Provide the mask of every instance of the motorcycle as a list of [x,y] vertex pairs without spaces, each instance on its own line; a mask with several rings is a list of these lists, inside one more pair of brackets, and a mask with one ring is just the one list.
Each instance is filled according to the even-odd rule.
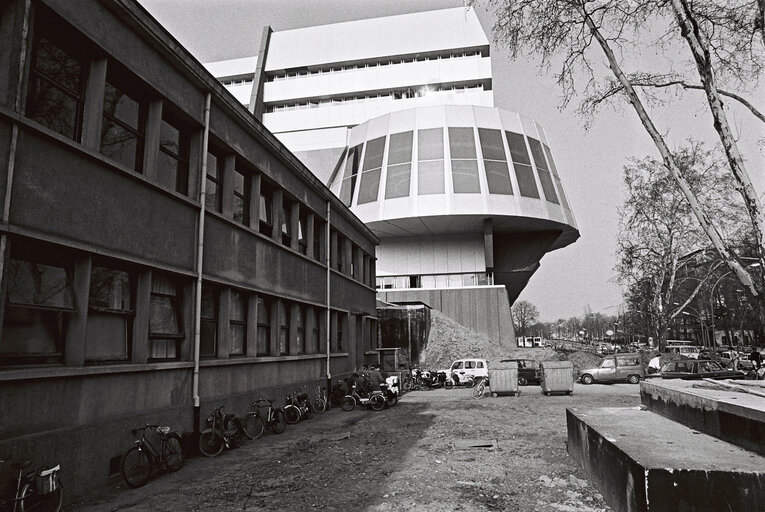
[[391,407],[397,404],[398,398],[398,393],[391,388],[387,383],[380,383],[380,388],[386,402],[385,407]]

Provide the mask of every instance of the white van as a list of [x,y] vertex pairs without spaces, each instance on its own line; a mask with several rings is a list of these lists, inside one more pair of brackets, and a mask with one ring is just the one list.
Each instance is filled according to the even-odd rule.
[[666,352],[671,353],[676,353],[686,358],[690,358],[697,359],[699,355],[699,351],[698,347],[692,346],[667,346]]
[[455,373],[460,381],[464,380],[464,377],[470,377],[474,379],[478,377],[488,377],[488,365],[486,359],[470,358],[455,360],[446,372],[448,379]]

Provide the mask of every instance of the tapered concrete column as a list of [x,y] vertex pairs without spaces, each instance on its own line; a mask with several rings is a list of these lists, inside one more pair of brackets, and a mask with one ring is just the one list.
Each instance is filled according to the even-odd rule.
[[259,231],[260,213],[260,197],[261,177],[261,173],[255,173],[251,175],[250,182],[250,188],[249,193],[250,193],[249,226],[256,231]]
[[306,238],[306,255],[308,258],[315,259],[314,246],[315,235],[314,231],[315,219],[315,214],[309,213],[306,219],[306,224],[305,228],[306,232],[304,234]]
[[235,163],[236,159],[234,155],[228,155],[223,158],[222,175],[222,184],[221,191],[222,195],[221,199],[222,213],[226,218],[232,218],[233,216],[234,173],[235,171]]
[[75,310],[70,314],[66,332],[65,365],[70,366],[82,366],[85,360],[88,307],[92,261],[90,256],[78,259],[75,263],[73,280],[74,304]]
[[281,189],[277,189],[273,192],[272,201],[273,223],[271,237],[280,243],[281,241],[281,227],[283,220],[283,215],[282,211],[283,205],[283,193]]
[[148,106],[145,128],[144,161],[143,159],[143,174],[151,181],[157,182],[157,170],[159,151],[163,105],[161,100],[151,102]]
[[257,356],[257,330],[258,306],[257,295],[251,294],[248,298],[247,308],[246,315],[247,313],[246,338],[246,356],[251,357]]
[[298,327],[301,320],[300,315],[300,309],[298,303],[291,303],[287,305],[290,311],[289,324],[289,335],[288,342],[290,355],[296,355],[301,353],[301,340],[298,335],[299,330]]
[[290,207],[290,231],[291,237],[290,244],[290,248],[298,252],[299,238],[299,214],[300,206],[299,202],[293,202]]
[[132,351],[132,362],[139,364],[146,364],[149,352],[148,341],[150,314],[151,288],[152,276],[152,271],[146,271],[139,274],[136,289],[136,293],[135,316],[133,322]]
[[91,61],[86,80],[83,107],[83,121],[82,144],[86,147],[95,151],[100,151],[101,128],[106,77],[107,73],[107,58]]
[[231,338],[229,333],[230,311],[231,292],[229,288],[225,288],[220,291],[219,299],[218,324],[217,330],[218,344],[217,358],[224,359],[229,357],[231,342]]

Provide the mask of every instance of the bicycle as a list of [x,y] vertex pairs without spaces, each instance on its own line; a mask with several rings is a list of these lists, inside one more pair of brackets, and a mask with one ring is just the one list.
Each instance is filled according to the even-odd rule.
[[286,397],[286,404],[284,408],[285,419],[288,424],[295,424],[302,420],[310,417],[311,406],[308,394],[299,390],[297,390]]
[[229,448],[236,448],[242,445],[243,439],[243,428],[240,420],[238,420],[234,414],[224,414],[222,410],[225,406],[220,406],[211,413],[207,420],[209,427],[202,432],[199,439],[199,446],[200,452],[209,457],[214,457],[221,453],[224,447]]
[[[284,432],[286,425],[286,418],[283,410],[273,406],[273,400],[259,399],[251,403],[251,407],[255,409],[255,412],[251,412],[246,415],[243,422],[243,433],[250,439],[255,439],[261,437],[267,427],[276,434],[280,434]],[[260,409],[267,409],[265,417],[261,416]]]
[[[131,434],[135,437],[140,433],[140,437],[134,441],[134,445],[123,456],[121,462],[121,473],[125,481],[130,487],[137,488],[146,484],[150,477],[154,467],[173,472],[177,471],[184,465],[181,437],[177,432],[172,432],[169,426],[148,425],[131,430]],[[154,430],[159,437],[160,445],[159,450],[146,438],[146,430]]]
[[[33,470],[28,470],[32,464],[32,460],[25,460],[21,462],[13,462],[13,467],[18,470],[14,499],[8,500],[0,497],[0,510],[4,510],[16,512],[36,511],[43,512],[60,512],[63,501],[63,490],[58,475],[60,469],[59,465],[46,469],[40,468]],[[0,459],[0,464],[6,462]]]
[[362,397],[357,393],[355,384],[352,389],[351,394],[344,396],[341,402],[341,408],[345,411],[350,411],[354,409],[357,403],[371,407],[373,410],[378,411],[383,409],[386,405],[386,400],[381,391],[374,391],[367,397]]
[[312,411],[318,414],[321,414],[325,412],[327,408],[327,400],[324,392],[324,388],[317,384],[315,388],[315,394],[314,401],[311,403]]
[[473,398],[479,399],[484,397],[487,392],[487,388],[489,385],[489,381],[488,377],[480,376],[475,381],[475,383],[472,389],[472,394]]

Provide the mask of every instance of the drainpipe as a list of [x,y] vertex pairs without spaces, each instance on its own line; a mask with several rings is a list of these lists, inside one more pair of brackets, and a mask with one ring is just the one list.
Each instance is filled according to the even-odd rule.
[[[24,72],[26,65],[27,43],[29,28],[29,16],[31,0],[26,0],[24,4],[24,11],[21,36],[17,85],[14,106],[14,112],[21,113],[22,91]],[[18,141],[18,122],[13,122],[8,156],[6,185],[2,213],[2,223],[7,224],[9,220],[11,197],[15,166],[15,159]],[[0,237],[0,283],[3,280],[5,268],[4,266],[8,235],[4,232]]]
[[207,155],[209,136],[209,124],[211,100],[211,93],[207,92],[205,101],[203,141],[202,146],[202,162],[199,183],[199,194],[200,208],[198,229],[197,254],[197,275],[195,299],[194,326],[194,366],[192,380],[194,434],[196,439],[199,433],[200,413],[199,380],[201,314],[201,301],[203,266],[204,240],[204,230],[206,195]]
[[326,262],[327,266],[326,281],[326,302],[327,306],[326,317],[326,367],[327,389],[327,406],[330,407],[330,401],[329,399],[332,387],[330,364],[331,352],[331,323],[330,300],[331,257],[330,250],[330,227],[331,203],[328,199],[326,214],[327,218],[325,238]]

